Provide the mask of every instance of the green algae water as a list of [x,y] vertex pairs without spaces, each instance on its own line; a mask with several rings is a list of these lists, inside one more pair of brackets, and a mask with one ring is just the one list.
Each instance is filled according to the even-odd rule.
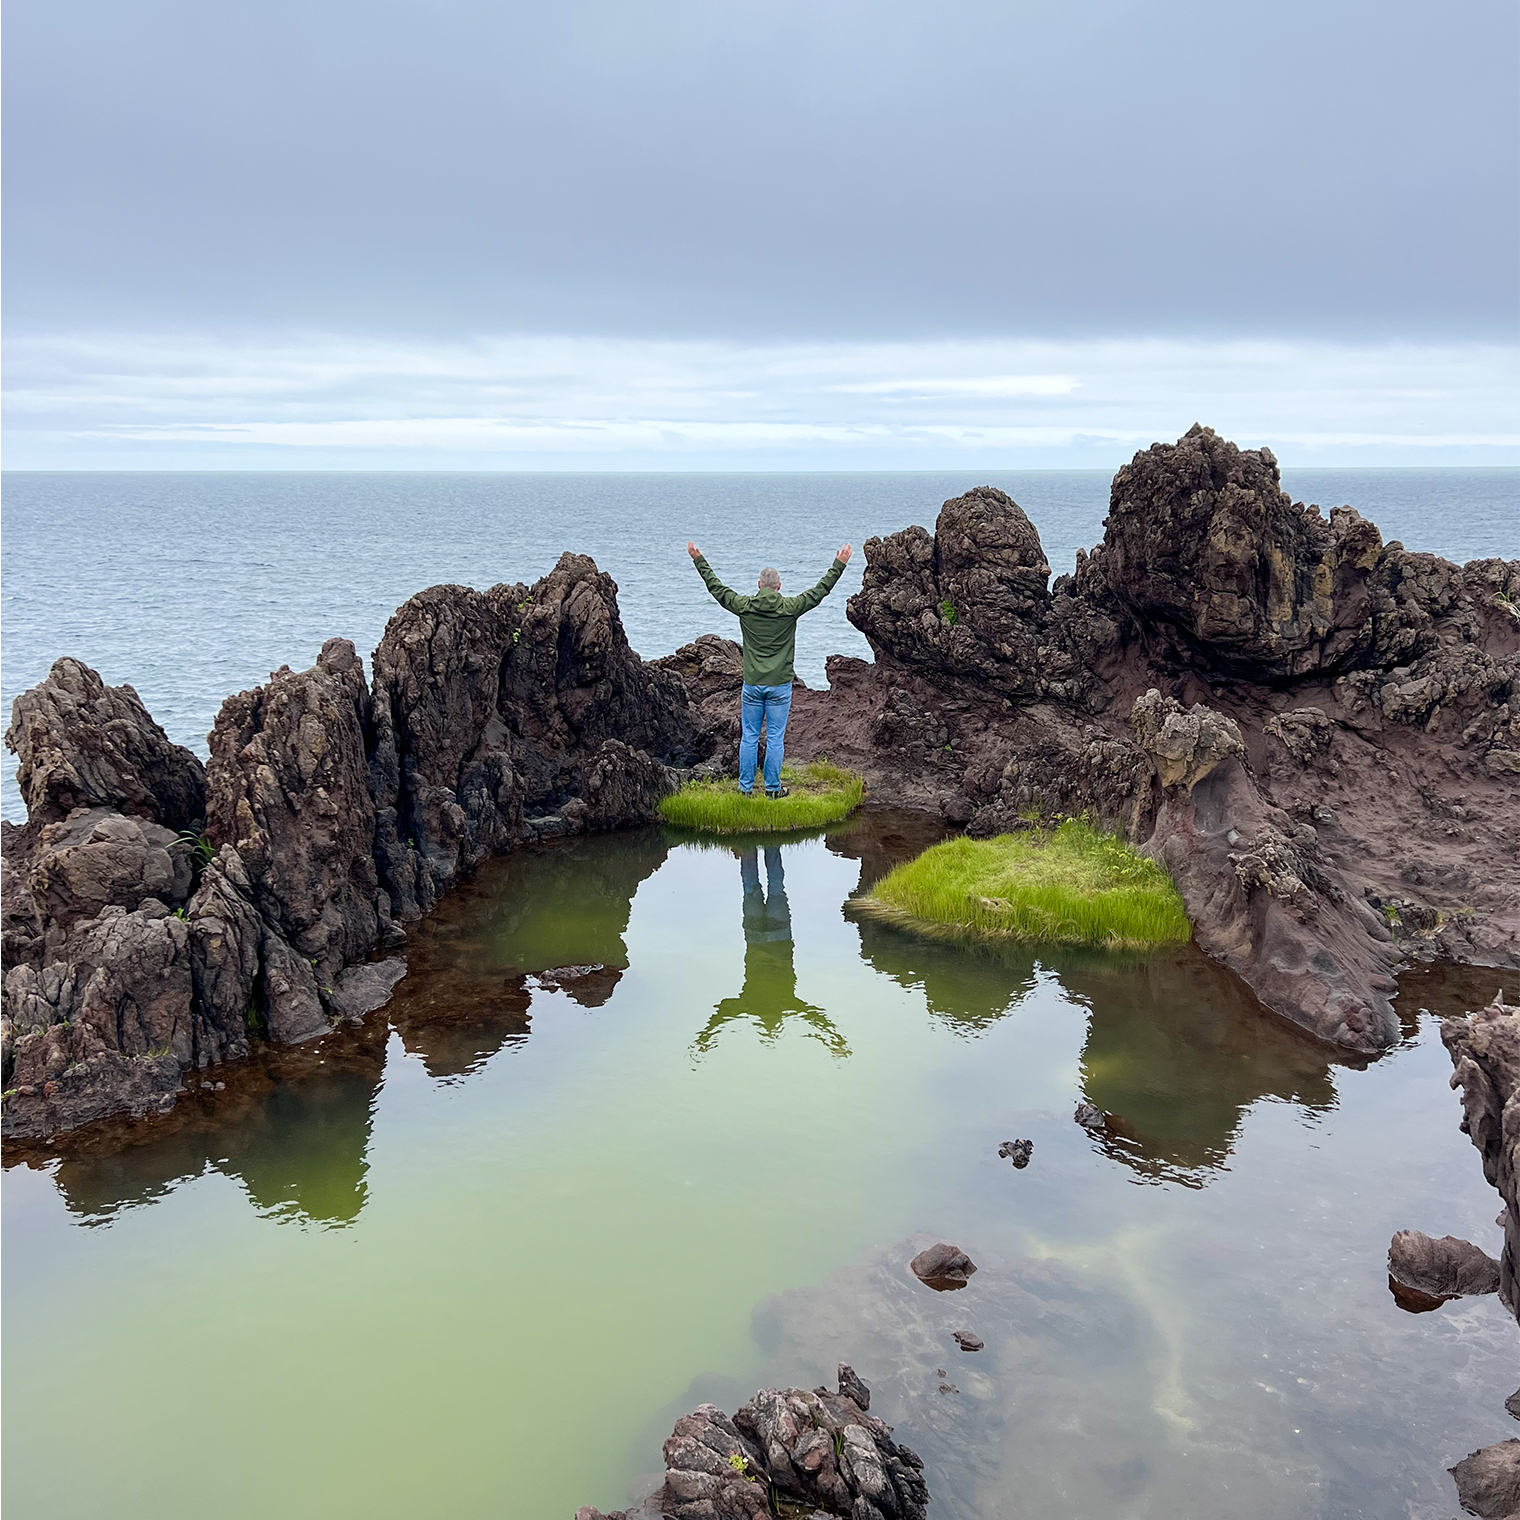
[[[925,1457],[936,1516],[1449,1516],[1456,1508],[1445,1466],[1513,1430],[1502,1403],[1516,1385],[1515,1325],[1492,1297],[1406,1315],[1387,1293],[1386,1243],[1397,1227],[1464,1235],[1495,1251],[1497,1196],[1484,1184],[1431,1022],[1408,1010],[1406,1046],[1365,1071],[1331,1064],[1187,946],[1140,957],[971,951],[845,916],[849,898],[938,837],[923,822],[865,813],[816,838],[695,843],[661,830],[553,843],[492,863],[411,932],[410,975],[364,1028],[216,1073],[155,1125],[10,1152],[4,1184],[5,1498],[9,1520],[451,1516],[568,1519],[583,1502],[610,1508],[647,1491],[675,1416],[708,1397],[730,1408],[767,1383],[818,1384],[848,1359],[873,1388],[873,1406]],[[906,1261],[933,1238],[960,1244],[982,1268],[963,1291],[936,1295],[910,1277]],[[1071,1122],[1083,1098],[1114,1116],[1096,1140]],[[1034,1141],[1027,1170],[998,1159],[1000,1141]],[[955,1349],[958,1327],[986,1340],[981,1354]]]

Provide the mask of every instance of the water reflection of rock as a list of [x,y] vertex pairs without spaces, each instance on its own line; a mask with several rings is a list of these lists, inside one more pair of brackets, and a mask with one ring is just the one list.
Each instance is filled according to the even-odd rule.
[[765,879],[761,881],[761,851],[753,845],[736,850],[740,862],[741,912],[745,941],[744,982],[739,996],[723,999],[693,1043],[699,1052],[710,1049],[723,1025],[745,1019],[756,1025],[765,1039],[774,1039],[789,1020],[798,1019],[809,1036],[821,1040],[835,1055],[849,1055],[848,1045],[823,1010],[802,1000],[797,993],[792,927],[781,849],[774,845],[763,848]]
[[572,963],[600,963],[603,970],[565,983],[563,993],[585,1008],[605,1005],[629,963],[625,940],[633,898],[640,884],[664,863],[669,847],[656,829],[581,838],[519,851],[486,864],[412,928],[408,956],[410,972],[386,1011],[409,1052],[419,1055],[431,1076],[452,1077],[467,1074],[507,1045],[525,1038],[530,1028],[528,977],[549,968]]
[[367,1152],[374,1102],[383,1071],[387,1033],[382,1019],[371,1026],[334,1035],[317,1045],[267,1049],[247,1064],[212,1069],[205,1075],[225,1082],[224,1091],[201,1090],[198,1075],[171,1114],[150,1122],[107,1122],[77,1136],[62,1137],[53,1147],[14,1147],[7,1159],[35,1165],[58,1159],[54,1181],[69,1210],[91,1224],[104,1223],[122,1210],[146,1204],[213,1170],[240,1180],[257,1210],[271,1217],[340,1227],[354,1221],[366,1201]]
[[1329,1111],[1336,1103],[1330,1051],[1263,1010],[1247,987],[1229,972],[1189,946],[1136,961],[1092,956],[1067,958],[1053,967],[1066,993],[1089,1009],[1090,1023],[1081,1058],[1082,1090],[1088,1100],[1110,1115],[1109,1133],[1097,1143],[1143,1177],[1199,1185],[1229,1157],[1246,1109],[1264,1097],[1293,1103],[1309,1111]]

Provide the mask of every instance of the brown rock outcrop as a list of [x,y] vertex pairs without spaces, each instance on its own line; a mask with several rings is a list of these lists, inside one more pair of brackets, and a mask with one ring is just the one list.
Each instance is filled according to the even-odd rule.
[[615,583],[586,556],[564,554],[551,574],[532,587],[499,585],[484,594],[460,587],[434,587],[409,600],[392,619],[374,657],[372,785],[377,810],[376,857],[398,918],[412,918],[425,911],[468,870],[522,838],[645,821],[669,785],[664,766],[688,766],[700,755],[700,738],[684,684],[676,672],[645,663],[629,648],[617,609]]
[[1513,1520],[1520,1512],[1520,1439],[1509,1439],[1473,1452],[1449,1470],[1456,1484],[1459,1500],[1464,1510],[1485,1520]]
[[313,970],[318,986],[330,988],[340,969],[400,935],[391,920],[389,899],[380,888],[374,857],[376,814],[370,789],[366,742],[369,699],[361,661],[347,639],[327,640],[313,668],[298,674],[284,666],[267,684],[224,701],[209,740],[207,836],[216,844],[231,844],[242,861],[259,914]]

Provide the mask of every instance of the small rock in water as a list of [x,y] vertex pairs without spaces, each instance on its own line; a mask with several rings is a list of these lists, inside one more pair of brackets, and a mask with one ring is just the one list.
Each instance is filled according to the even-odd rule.
[[1089,1133],[1095,1135],[1104,1133],[1107,1128],[1107,1121],[1104,1112],[1088,1101],[1077,1104],[1074,1115],[1075,1122]]
[[1026,1139],[1016,1139],[1011,1141],[1005,1141],[999,1146],[998,1156],[1010,1160],[1016,1169],[1026,1168],[1032,1156],[1033,1142]]
[[537,979],[542,987],[553,989],[571,981],[576,981],[605,969],[601,963],[581,965],[568,965],[550,968],[537,974]]
[[967,1331],[957,1331],[953,1333],[953,1338],[961,1350],[967,1352],[978,1352],[984,1349],[984,1341],[971,1332]]
[[941,1242],[922,1251],[911,1260],[910,1267],[914,1274],[927,1285],[939,1291],[962,1288],[977,1268],[967,1255],[957,1246]]
[[941,1394],[950,1394],[959,1392],[958,1388],[945,1382],[940,1382],[938,1390]]
[[[1495,1293],[1499,1286],[1499,1264],[1473,1243],[1451,1236],[1436,1239],[1414,1230],[1401,1230],[1391,1238],[1388,1265],[1390,1280],[1425,1297],[1440,1300],[1461,1296]],[[1402,1303],[1402,1297],[1395,1290],[1395,1297]]]
[[936,1375],[941,1379],[948,1377],[947,1369],[941,1368],[936,1369]]

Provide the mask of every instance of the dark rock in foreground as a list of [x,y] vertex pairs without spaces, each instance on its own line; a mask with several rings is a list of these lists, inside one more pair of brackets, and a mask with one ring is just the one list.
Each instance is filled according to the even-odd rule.
[[1001,1143],[998,1150],[999,1157],[1010,1160],[1016,1169],[1023,1169],[1027,1167],[1032,1156],[1033,1142],[1026,1139],[1017,1139]]
[[1399,1283],[1429,1298],[1439,1300],[1498,1292],[1500,1265],[1473,1243],[1451,1236],[1433,1238],[1418,1231],[1405,1229],[1392,1236],[1389,1251],[1389,1274]]
[[841,1363],[837,1390],[768,1389],[756,1394],[730,1418],[710,1403],[677,1420],[672,1436],[664,1443],[665,1485],[643,1507],[609,1516],[587,1506],[578,1511],[576,1520],[620,1520],[640,1514],[658,1514],[674,1520],[755,1520],[781,1512],[813,1513],[859,1520],[926,1520],[929,1495],[917,1454],[893,1440],[890,1427],[868,1413],[869,1392],[852,1368]]

